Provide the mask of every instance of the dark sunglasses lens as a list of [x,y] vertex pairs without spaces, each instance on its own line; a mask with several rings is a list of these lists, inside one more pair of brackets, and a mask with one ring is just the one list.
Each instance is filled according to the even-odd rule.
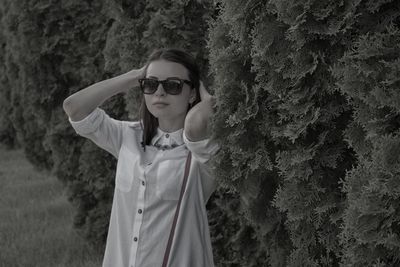
[[158,81],[149,79],[142,81],[142,89],[145,94],[150,94],[154,93],[157,89],[158,85]]
[[164,85],[164,90],[169,94],[176,95],[181,93],[182,87],[181,82],[178,80],[168,80],[164,82],[163,87]]

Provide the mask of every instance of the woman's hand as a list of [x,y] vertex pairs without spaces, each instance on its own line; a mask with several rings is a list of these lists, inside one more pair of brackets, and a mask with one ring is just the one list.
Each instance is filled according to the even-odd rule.
[[138,69],[133,69],[122,75],[129,77],[132,81],[132,82],[131,86],[124,89],[124,93],[125,92],[129,91],[132,87],[138,87],[139,85],[139,81],[137,81],[141,78],[145,78],[145,73],[146,65],[145,65]]
[[197,104],[191,108],[186,116],[184,126],[184,130],[187,137],[191,141],[199,141],[207,138],[208,129],[209,125],[209,121],[213,113],[213,107],[215,103],[215,97],[209,94],[205,88],[202,81],[200,81],[200,89],[199,87],[201,101]]

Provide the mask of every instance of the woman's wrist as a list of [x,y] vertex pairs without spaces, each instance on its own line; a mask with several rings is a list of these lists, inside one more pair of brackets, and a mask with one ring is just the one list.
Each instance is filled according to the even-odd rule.
[[123,85],[118,88],[120,89],[118,93],[125,93],[135,87],[139,86],[138,79],[133,73],[125,73],[121,75],[114,78],[117,79],[118,79],[121,84]]
[[121,75],[121,79],[124,79],[127,83],[129,86],[123,90],[125,91],[125,92],[135,87],[138,87],[139,85],[139,79],[144,77],[144,67],[140,68],[142,69],[132,69],[132,70]]

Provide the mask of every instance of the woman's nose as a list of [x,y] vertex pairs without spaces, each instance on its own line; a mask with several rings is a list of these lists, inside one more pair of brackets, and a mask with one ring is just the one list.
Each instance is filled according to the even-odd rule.
[[155,93],[153,94],[158,95],[166,95],[166,93],[164,89],[162,84],[160,82]]

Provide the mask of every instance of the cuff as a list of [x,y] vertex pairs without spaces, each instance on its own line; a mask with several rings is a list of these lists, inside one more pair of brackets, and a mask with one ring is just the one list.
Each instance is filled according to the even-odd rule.
[[202,163],[206,162],[219,150],[220,146],[214,141],[209,138],[203,140],[197,141],[190,141],[185,134],[185,131],[183,131],[183,139],[187,147],[192,153],[194,158],[198,160]]
[[69,122],[78,134],[88,134],[93,132],[98,129],[98,128],[100,124],[103,120],[105,114],[104,110],[101,109],[97,107],[96,109],[95,109],[83,119],[78,121],[72,121],[70,117],[68,117]]

